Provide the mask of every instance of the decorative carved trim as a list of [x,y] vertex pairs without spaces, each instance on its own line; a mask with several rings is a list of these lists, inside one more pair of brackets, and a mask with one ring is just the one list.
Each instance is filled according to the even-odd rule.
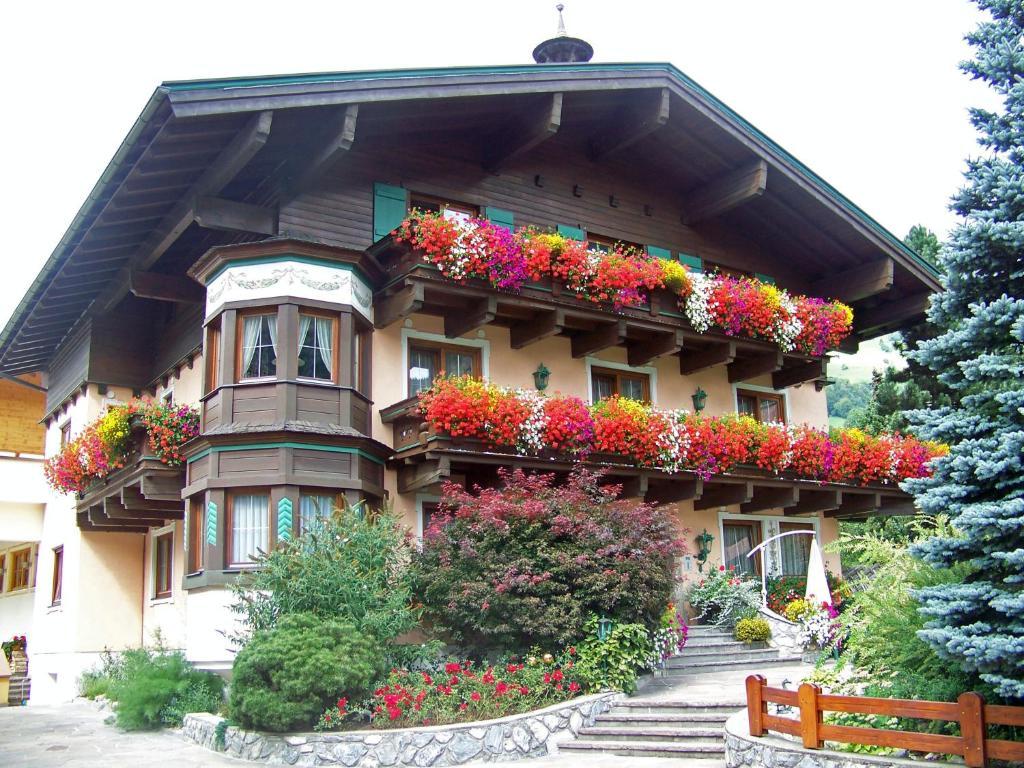
[[217,545],[217,531],[218,527],[217,514],[217,505],[213,502],[209,502],[207,507],[206,524],[206,540],[208,545],[213,546]]
[[277,536],[279,541],[289,541],[292,537],[293,515],[293,507],[292,502],[289,498],[285,497],[279,500],[277,507]]

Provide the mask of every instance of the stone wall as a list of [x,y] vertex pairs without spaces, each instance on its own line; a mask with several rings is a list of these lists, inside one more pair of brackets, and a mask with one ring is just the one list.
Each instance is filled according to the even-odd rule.
[[[227,727],[224,733],[224,751],[231,756],[270,763],[305,766],[339,765],[351,768],[453,766],[472,761],[504,761],[557,753],[557,743],[574,737],[579,728],[592,725],[597,715],[607,711],[621,694],[603,693],[577,699],[533,712],[489,721],[396,730],[370,730],[278,735]],[[209,749],[216,749],[216,730],[223,718],[209,714],[187,714],[182,730],[185,737]]]
[[800,626],[765,608],[760,608],[760,617],[767,621],[771,630],[770,646],[779,650],[780,658],[800,658],[804,649],[803,644],[799,638]]
[[[900,758],[864,755],[857,753],[804,749],[802,743],[794,738],[773,733],[762,737],[750,737],[746,710],[731,715],[725,725],[725,756],[727,768],[921,768],[922,762]],[[953,764],[928,760],[927,766],[944,766]]]

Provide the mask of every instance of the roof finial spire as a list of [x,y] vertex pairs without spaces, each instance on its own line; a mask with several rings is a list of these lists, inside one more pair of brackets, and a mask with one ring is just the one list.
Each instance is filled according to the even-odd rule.
[[563,16],[564,4],[560,3],[555,6],[558,13],[558,24],[557,35],[561,37],[567,36],[567,33]]
[[539,44],[533,51],[533,57],[537,63],[563,63],[588,62],[593,55],[593,49],[586,41],[569,36],[566,30],[563,13],[565,7],[563,3],[559,3],[555,6],[558,13],[558,27],[556,36]]

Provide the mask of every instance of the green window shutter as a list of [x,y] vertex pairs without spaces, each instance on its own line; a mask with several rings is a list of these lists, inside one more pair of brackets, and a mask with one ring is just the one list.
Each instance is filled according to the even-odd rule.
[[672,257],[671,251],[667,249],[651,245],[646,245],[647,252],[650,256],[662,259],[671,259]]
[[557,225],[557,232],[565,238],[582,241],[586,239],[586,234],[584,230],[580,228],[564,225]]
[[512,212],[492,207],[484,207],[484,217],[491,223],[498,226],[502,226],[511,231],[514,229],[514,215]]
[[374,192],[373,224],[374,228],[373,238],[375,243],[390,234],[406,217],[408,204],[407,191],[402,187],[378,183],[374,183]]
[[678,258],[681,263],[694,271],[699,272],[703,272],[703,263],[701,258],[696,256],[683,253],[679,253]]
[[766,274],[760,273],[755,273],[754,275],[755,279],[768,284],[775,285],[775,279],[771,276]]

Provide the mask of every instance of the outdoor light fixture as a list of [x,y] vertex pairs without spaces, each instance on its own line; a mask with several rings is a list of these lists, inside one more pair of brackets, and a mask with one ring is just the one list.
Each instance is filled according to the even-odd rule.
[[711,550],[711,545],[714,539],[712,535],[707,532],[706,527],[702,533],[696,537],[696,542],[698,547],[698,551],[696,556],[698,563],[698,571],[702,573],[703,567],[707,560]]
[[703,389],[698,386],[698,388],[695,393],[691,396],[695,412],[699,412],[704,410],[706,404],[707,394]]
[[539,391],[544,391],[547,387],[549,382],[550,370],[542,363],[540,363],[537,369],[533,372],[533,376],[535,384],[535,388]]
[[613,622],[609,619],[603,616],[598,623],[598,639],[601,643],[607,640],[611,632]]

